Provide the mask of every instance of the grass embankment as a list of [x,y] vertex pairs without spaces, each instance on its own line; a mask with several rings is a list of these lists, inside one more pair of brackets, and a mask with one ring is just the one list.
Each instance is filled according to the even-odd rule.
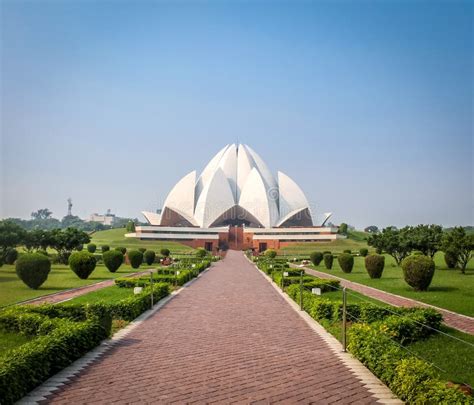
[[157,253],[159,253],[161,249],[166,248],[170,250],[172,255],[175,254],[181,254],[192,253],[194,249],[186,245],[176,242],[168,241],[146,240],[142,240],[135,238],[124,237],[127,232],[125,228],[118,228],[114,229],[99,231],[91,235],[91,242],[97,245],[99,252],[102,245],[108,245],[112,248],[119,247],[127,247],[128,250],[142,248],[153,250]]
[[155,268],[157,265],[151,266],[143,265],[138,269],[134,269],[129,265],[123,264],[116,273],[110,273],[103,264],[98,264],[93,272],[87,280],[79,279],[75,273],[66,265],[54,264],[45,283],[37,290],[30,289],[17,277],[14,265],[5,265],[0,268],[0,307],[65,290],[79,287],[122,276],[149,268]]

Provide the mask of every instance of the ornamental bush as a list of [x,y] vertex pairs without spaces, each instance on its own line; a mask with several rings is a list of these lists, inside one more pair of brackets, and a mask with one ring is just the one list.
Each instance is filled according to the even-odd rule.
[[103,253],[106,252],[110,250],[110,246],[108,245],[103,245],[101,248],[101,249]]
[[365,257],[365,267],[370,277],[370,278],[375,279],[381,278],[384,268],[385,261],[385,257],[382,255],[373,254]]
[[350,249],[345,249],[347,250],[343,250],[343,253],[351,254],[352,253]]
[[80,252],[76,252],[72,254],[69,258],[69,266],[80,279],[87,279],[91,273],[92,273],[96,266],[96,258],[89,252],[82,251]]
[[152,250],[146,250],[144,254],[144,258],[147,265],[151,265],[154,263],[156,255],[154,251]]
[[145,253],[146,250],[147,249],[142,247],[138,249],[141,253]]
[[359,251],[360,256],[365,257],[368,255],[368,249],[366,248],[361,248]]
[[402,260],[402,267],[405,281],[417,291],[426,291],[431,283],[435,269],[435,265],[433,260],[427,256],[421,255],[412,255]]
[[323,255],[324,262],[326,269],[332,269],[333,261],[334,258],[332,254],[328,253],[327,253]]
[[165,257],[168,257],[170,254],[170,250],[166,248],[162,248],[160,251],[160,254]]
[[328,254],[332,254],[332,252],[327,250],[328,251],[323,251],[323,255]]
[[97,248],[96,244],[92,243],[89,243],[87,246],[87,251],[90,253],[95,253]]
[[131,250],[128,254],[128,258],[130,262],[132,268],[136,269],[140,267],[140,266],[143,262],[143,253],[137,250]]
[[446,264],[449,269],[455,269],[458,261],[458,253],[456,250],[452,249],[447,249],[444,255],[444,257]]
[[347,253],[342,254],[338,256],[338,261],[341,268],[343,272],[347,273],[351,273],[353,268],[354,262],[354,258],[351,254]]
[[51,268],[51,263],[47,257],[38,253],[34,253],[32,254],[24,254],[17,259],[15,269],[18,276],[27,286],[33,289],[38,289],[46,280]]
[[18,257],[18,251],[14,248],[7,248],[5,254],[5,264],[13,265],[17,259]]
[[120,251],[115,250],[109,251],[111,250],[104,252],[102,256],[103,258],[104,263],[108,270],[113,273],[117,271],[120,266],[122,265],[124,257]]
[[124,247],[116,247],[115,249],[116,251],[120,251],[124,256],[125,254],[127,251],[128,250]]
[[323,254],[320,252],[312,252],[310,255],[310,261],[316,266],[318,266],[321,262],[323,259]]
[[268,258],[273,259],[277,256],[277,252],[273,249],[267,249],[264,253],[264,255]]
[[198,248],[195,253],[196,257],[200,258],[204,258],[207,254],[207,251],[203,248]]

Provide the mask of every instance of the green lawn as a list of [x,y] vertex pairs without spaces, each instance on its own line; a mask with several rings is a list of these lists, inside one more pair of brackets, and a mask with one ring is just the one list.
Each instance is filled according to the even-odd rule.
[[469,264],[468,269],[465,275],[461,274],[459,270],[450,270],[446,267],[442,252],[435,255],[436,270],[433,280],[428,291],[424,292],[417,292],[407,285],[403,278],[403,272],[401,268],[396,266],[395,261],[390,256],[386,256],[386,262],[384,271],[381,279],[370,279],[365,269],[363,257],[355,257],[355,263],[352,273],[349,274],[342,272],[336,259],[334,262],[332,270],[326,270],[323,263],[316,267],[312,266],[316,270],[335,275],[345,279],[363,284],[389,292],[466,315],[470,316],[474,316],[474,259]]
[[124,236],[127,232],[125,228],[118,228],[95,232],[91,237],[91,243],[95,243],[100,251],[100,246],[104,245],[108,245],[111,247],[125,247],[128,249],[137,249],[141,247],[152,250],[158,253],[163,248],[167,248],[171,251],[171,255],[176,254],[190,253],[194,251],[191,247],[177,242],[167,241],[159,241],[153,240],[147,241],[134,238],[128,238]]
[[99,301],[103,301],[108,302],[117,301],[134,295],[133,288],[120,288],[116,286],[112,286],[88,293],[68,301],[68,303],[81,304],[94,303]]
[[123,264],[116,273],[109,272],[103,264],[97,264],[96,268],[87,280],[82,280],[77,277],[69,267],[64,265],[54,264],[46,282],[37,290],[30,289],[16,276],[14,265],[5,265],[0,268],[0,307],[45,295],[55,293],[64,290],[78,287],[121,276],[150,268],[155,268],[156,266],[151,266],[143,265],[137,270],[131,268],[131,266]]
[[[298,244],[290,245],[282,248],[278,251],[278,255],[304,255],[308,257],[312,251],[330,251],[333,253],[342,253],[344,250],[349,249],[354,252],[358,252],[360,248],[368,248],[366,243],[361,237],[357,237],[361,240],[356,240],[352,238],[340,239],[330,242],[309,242]],[[374,249],[369,248],[371,252]]]

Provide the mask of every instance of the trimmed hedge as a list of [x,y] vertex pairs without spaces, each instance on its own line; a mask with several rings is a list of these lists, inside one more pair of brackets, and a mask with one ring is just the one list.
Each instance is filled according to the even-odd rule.
[[123,247],[116,247],[115,249],[116,251],[120,251],[124,256],[127,251],[127,248]]
[[170,254],[171,253],[169,249],[165,248],[163,248],[160,250],[160,254],[165,257],[168,257]]
[[144,254],[144,259],[147,265],[151,265],[154,263],[156,255],[154,251],[152,250],[146,250]]
[[431,283],[435,269],[435,263],[430,257],[422,255],[412,255],[402,260],[402,267],[405,281],[417,291],[426,291]]
[[130,262],[132,268],[137,269],[138,269],[143,262],[143,254],[141,251],[137,250],[132,250],[128,252],[128,258]]
[[347,253],[344,253],[338,256],[338,262],[341,268],[344,273],[351,273],[353,268],[354,262],[354,258],[351,254]]
[[277,252],[273,249],[268,249],[264,252],[264,256],[270,259],[274,259],[277,255]]
[[120,267],[124,261],[124,257],[120,251],[113,250],[109,250],[109,251],[104,252],[102,256],[103,258],[104,264],[109,271],[113,273],[117,271]]
[[323,254],[320,252],[312,252],[310,255],[310,260],[315,266],[319,266],[319,265],[323,259]]
[[371,279],[377,279],[381,278],[384,269],[385,261],[385,257],[382,255],[373,254],[365,257],[365,267]]
[[203,248],[198,248],[195,254],[197,258],[201,258],[201,259],[207,256],[208,252]]
[[14,264],[18,257],[18,252],[15,248],[9,247],[11,248],[7,248],[5,252],[5,260],[4,258],[5,264],[12,265]]
[[81,279],[87,279],[91,273],[92,273],[96,266],[96,259],[91,253],[84,251],[79,252],[72,253],[68,261],[70,267],[77,276]]
[[110,251],[110,246],[108,245],[103,245],[101,248],[102,253],[109,251]]
[[37,253],[30,254],[25,254],[19,257],[16,261],[15,269],[18,277],[29,287],[33,289],[37,289],[46,281],[51,268],[51,263],[47,256]]
[[368,249],[366,248],[363,248],[359,249],[359,255],[363,257],[366,257],[368,254]]
[[89,243],[87,246],[87,251],[90,253],[95,253],[97,248],[96,244],[92,243]]
[[328,270],[332,269],[333,262],[334,258],[332,254],[328,253],[325,253],[323,257],[325,266]]
[[445,262],[447,266],[449,269],[453,269],[457,267],[456,266],[458,261],[458,252],[454,249],[447,249],[444,255]]

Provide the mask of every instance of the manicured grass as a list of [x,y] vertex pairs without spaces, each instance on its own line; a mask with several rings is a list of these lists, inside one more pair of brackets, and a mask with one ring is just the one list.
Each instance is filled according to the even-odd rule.
[[153,250],[158,253],[164,248],[168,248],[171,252],[171,255],[176,254],[190,253],[194,251],[191,247],[177,242],[167,241],[142,240],[135,238],[128,238],[124,236],[127,232],[125,228],[118,228],[95,232],[91,237],[91,243],[96,243],[99,252],[102,245],[108,245],[112,248],[117,247],[125,247],[128,249],[137,249],[142,247],[148,249]]
[[120,288],[114,285],[114,286],[107,287],[99,290],[88,293],[68,301],[68,303],[81,304],[94,303],[99,301],[112,302],[120,300],[134,295],[133,288]]
[[[349,249],[354,252],[358,252],[360,248],[367,248],[366,242],[362,240],[355,240],[351,238],[340,239],[330,242],[312,242],[290,245],[282,248],[278,251],[278,255],[290,256],[293,255],[304,255],[309,257],[310,253],[316,251],[322,252],[327,250],[333,253],[342,253],[344,250]],[[374,249],[368,248],[371,252]]]
[[25,343],[26,343],[32,339],[23,335],[8,332],[0,331],[0,359],[4,353],[9,350],[20,346]]
[[14,265],[5,265],[0,268],[0,307],[16,303],[41,296],[58,292],[64,290],[87,285],[105,280],[122,276],[149,268],[155,268],[156,266],[151,266],[143,265],[138,269],[132,269],[131,266],[123,264],[116,273],[110,273],[103,264],[98,264],[93,272],[87,280],[80,280],[67,265],[54,264],[46,282],[37,290],[30,289],[17,277]]
[[317,270],[325,273],[332,274],[345,279],[356,282],[419,301],[470,316],[474,316],[474,301],[473,297],[474,285],[474,260],[471,260],[465,275],[461,274],[459,270],[451,270],[446,267],[442,252],[435,255],[436,270],[433,280],[428,291],[424,292],[417,292],[407,285],[403,277],[403,272],[401,268],[396,266],[395,262],[390,256],[386,256],[386,262],[384,271],[381,279],[371,279],[366,272],[363,257],[355,257],[355,263],[352,273],[343,273],[335,259],[332,270],[326,270],[322,262],[318,267],[310,266]]

